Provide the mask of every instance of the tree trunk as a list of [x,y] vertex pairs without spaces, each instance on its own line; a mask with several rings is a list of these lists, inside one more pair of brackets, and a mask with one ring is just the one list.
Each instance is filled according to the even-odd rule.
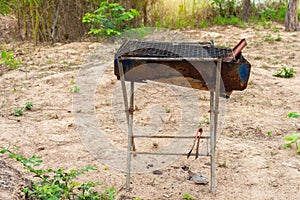
[[143,25],[147,26],[148,24],[148,12],[147,14],[148,1],[146,1],[142,9],[143,11]]
[[285,19],[285,30],[288,31],[294,31],[299,30],[298,14],[298,10],[299,0],[289,0],[288,5],[288,6]]
[[244,22],[248,22],[249,13],[251,5],[251,1],[249,0],[244,0],[243,7],[243,11],[242,15]]

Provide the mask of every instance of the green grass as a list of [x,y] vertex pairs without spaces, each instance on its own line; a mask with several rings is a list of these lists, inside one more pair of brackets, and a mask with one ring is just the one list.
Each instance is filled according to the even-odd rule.
[[260,60],[264,59],[260,56],[256,56],[255,58],[254,56],[254,60]]
[[264,41],[270,43],[274,43],[275,39],[270,35],[268,35],[264,37]]
[[239,18],[231,16],[232,17],[226,17],[216,16],[213,20],[213,24],[216,25],[221,25],[223,26],[228,25],[232,25],[241,27],[245,27],[245,23]]

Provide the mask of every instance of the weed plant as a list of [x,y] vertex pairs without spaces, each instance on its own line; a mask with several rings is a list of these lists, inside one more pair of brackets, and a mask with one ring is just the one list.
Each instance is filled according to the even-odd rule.
[[9,157],[16,160],[23,165],[24,169],[28,171],[33,175],[33,179],[30,186],[25,186],[22,191],[27,199],[29,198],[45,200],[59,200],[63,199],[68,200],[113,200],[117,195],[114,188],[108,188],[102,193],[97,192],[95,189],[96,186],[102,184],[98,182],[94,182],[90,181],[86,183],[80,182],[75,179],[79,176],[97,168],[93,166],[88,166],[82,169],[72,170],[67,171],[63,168],[57,169],[58,170],[50,169],[44,169],[39,166],[43,161],[41,156],[35,155],[31,156],[30,158],[26,158],[21,155],[16,153],[16,149],[9,149],[5,147],[0,147],[0,153],[3,154],[8,153]]
[[24,107],[15,109],[13,110],[12,115],[19,117],[17,116],[23,116],[24,112],[24,110],[31,110],[34,105],[32,102],[33,101],[27,101]]
[[12,115],[17,116],[22,116],[24,112],[24,109],[22,108],[16,108],[18,109],[14,109],[12,113]]
[[[291,147],[294,143],[296,147],[296,152],[299,153],[300,153],[300,133],[294,132],[294,133],[287,135],[286,135],[284,139],[287,143],[285,143],[285,147]],[[300,117],[300,113],[299,115],[297,112],[292,112],[287,115],[288,118],[292,118],[296,119]]]
[[75,86],[70,89],[72,93],[77,93],[81,90],[80,89],[77,85]]
[[1,65],[5,67],[8,67],[10,69],[15,69],[22,63],[22,59],[16,60],[12,54],[12,52],[3,51],[1,52],[0,63],[0,68],[1,66]]
[[289,68],[283,67],[275,73],[274,76],[284,78],[290,78],[294,77],[294,76],[296,72],[293,68]]
[[31,110],[34,105],[32,102],[33,101],[27,101],[25,107],[26,110]]

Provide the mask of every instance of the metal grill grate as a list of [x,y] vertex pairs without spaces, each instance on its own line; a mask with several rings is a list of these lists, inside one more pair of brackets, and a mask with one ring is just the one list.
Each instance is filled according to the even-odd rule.
[[121,56],[132,57],[147,57],[170,58],[216,58],[220,57],[225,58],[233,51],[229,48],[219,47],[214,47],[213,43],[196,43],[198,42],[192,43],[193,42],[187,43],[165,42],[155,42],[137,41],[129,40],[122,45],[119,49],[117,53],[117,57]]

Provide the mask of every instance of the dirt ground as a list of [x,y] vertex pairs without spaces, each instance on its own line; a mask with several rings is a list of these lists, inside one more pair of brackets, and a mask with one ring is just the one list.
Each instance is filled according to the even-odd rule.
[[[188,194],[197,199],[298,199],[300,180],[300,160],[295,148],[284,148],[284,136],[297,130],[300,119],[288,119],[287,114],[291,112],[300,112],[300,32],[284,32],[283,25],[273,24],[268,29],[258,25],[240,28],[230,26],[209,28],[200,30],[160,31],[149,36],[145,39],[168,40],[179,40],[208,41],[213,39],[217,46],[233,47],[241,38],[246,38],[248,45],[243,51],[243,55],[252,65],[248,87],[243,91],[234,91],[229,99],[223,101],[225,118],[221,118],[223,123],[216,147],[216,193],[210,193],[210,185],[197,185],[188,179],[188,173],[181,168],[187,165],[193,172],[201,172],[209,179],[210,175],[209,158],[205,157],[187,159],[186,156],[168,158],[161,157],[157,160],[167,166],[160,167],[156,165],[147,169],[145,163],[154,164],[141,156],[133,157],[135,164],[144,167],[145,171],[131,174],[132,191],[128,192],[124,189],[125,181],[125,173],[119,170],[126,166],[114,167],[109,165],[109,158],[116,161],[109,149],[104,148],[104,140],[98,139],[96,134],[84,132],[94,127],[101,127],[112,146],[125,151],[127,143],[125,115],[122,111],[122,97],[120,91],[120,85],[113,73],[114,54],[122,42],[98,43],[87,42],[34,46],[27,43],[11,42],[4,45],[8,49],[12,49],[23,62],[19,69],[6,72],[0,77],[1,105],[0,134],[0,146],[19,147],[22,154],[29,157],[35,153],[43,157],[42,167],[74,169],[92,165],[99,166],[98,170],[89,173],[80,177],[82,181],[98,181],[104,183],[100,190],[106,187],[115,187],[119,194],[117,199],[132,199],[136,197],[143,199],[182,199],[183,194]],[[204,130],[208,132],[209,92],[168,86],[150,82],[146,84],[137,84],[135,101],[134,132],[143,131],[146,135],[155,133],[169,135],[182,129],[193,130],[189,135],[194,135],[198,122],[202,123]],[[24,172],[20,164],[1,154],[0,175],[0,199],[21,199],[20,189],[26,182],[26,178],[32,178],[28,172]],[[166,144],[171,144],[172,140],[142,140],[136,141],[137,149],[151,151],[161,150]],[[282,66],[296,69],[295,78],[286,79],[273,76]],[[186,115],[182,103],[192,106],[196,105],[191,127],[184,127]],[[30,99],[34,104],[32,111],[24,111],[24,116],[16,117],[11,115],[12,110],[22,107]],[[191,138],[185,148],[170,149],[175,152],[187,153],[193,142]],[[86,126],[79,120],[95,116]],[[187,91],[196,96],[196,102],[190,101]],[[84,102],[81,108],[76,100],[92,100],[92,102]],[[123,165],[125,158],[122,153],[120,162],[114,165]],[[77,85],[80,90],[76,93],[69,91]],[[158,168],[163,173],[159,175],[151,173]],[[94,72],[92,77],[88,76],[89,72]],[[105,66],[104,71],[98,69]]]

